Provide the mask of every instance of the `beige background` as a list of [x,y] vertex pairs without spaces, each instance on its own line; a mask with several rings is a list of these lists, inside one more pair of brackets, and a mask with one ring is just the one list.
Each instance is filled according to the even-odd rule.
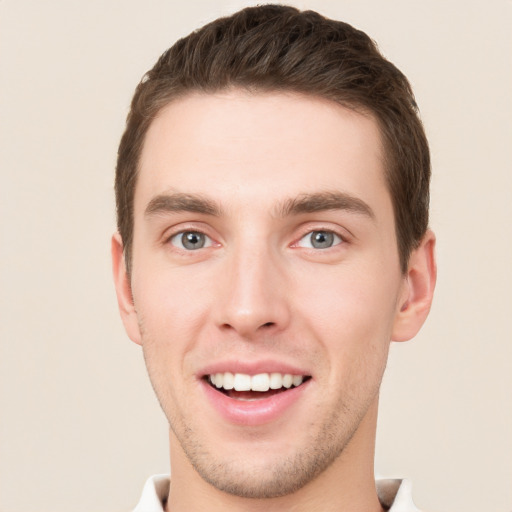
[[[124,512],[134,505],[147,475],[168,470],[166,425],[146,377],[139,348],[127,340],[117,314],[110,274],[109,237],[114,228],[113,173],[117,146],[132,92],[141,75],[174,40],[210,19],[252,2],[195,0],[184,3],[167,0],[0,0],[0,316],[0,512]],[[349,22],[373,35],[386,55],[411,77],[433,150],[432,224],[438,235],[439,284],[431,318],[416,341],[394,346],[383,388],[377,459],[378,474],[413,478],[417,505],[434,512],[512,511],[512,351],[511,347],[512,287],[512,167],[510,147],[512,142],[512,1],[443,0],[418,2],[410,0],[313,0],[290,2]]]

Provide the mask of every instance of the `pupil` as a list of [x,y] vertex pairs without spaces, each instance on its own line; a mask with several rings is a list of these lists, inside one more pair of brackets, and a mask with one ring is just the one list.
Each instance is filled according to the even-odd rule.
[[204,243],[204,236],[200,233],[192,232],[183,234],[182,241],[184,247],[188,249],[197,249],[203,247]]
[[327,248],[332,246],[333,240],[333,234],[328,232],[319,231],[313,233],[311,237],[311,242],[313,247],[320,249]]

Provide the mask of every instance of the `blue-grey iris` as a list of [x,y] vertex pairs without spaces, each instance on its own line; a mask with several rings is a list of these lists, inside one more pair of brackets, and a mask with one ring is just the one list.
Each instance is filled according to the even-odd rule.
[[184,248],[190,250],[200,249],[204,247],[205,243],[205,235],[201,233],[197,232],[186,232],[182,234],[181,239]]
[[334,240],[334,234],[330,232],[322,231],[313,231],[310,237],[310,241],[313,248],[319,249],[323,249],[332,247]]

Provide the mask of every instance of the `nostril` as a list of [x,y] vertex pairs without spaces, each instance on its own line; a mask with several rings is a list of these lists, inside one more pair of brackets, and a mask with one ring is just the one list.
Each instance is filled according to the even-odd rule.
[[267,328],[269,327],[272,327],[276,324],[273,322],[268,322],[264,324],[261,326]]

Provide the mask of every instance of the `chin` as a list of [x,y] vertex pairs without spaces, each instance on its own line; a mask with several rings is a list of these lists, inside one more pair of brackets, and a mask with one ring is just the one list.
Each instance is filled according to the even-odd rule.
[[296,492],[314,479],[334,461],[335,457],[311,458],[309,454],[303,454],[288,459],[276,461],[255,467],[249,460],[223,463],[215,465],[193,463],[195,469],[204,480],[220,491],[239,497],[257,499],[282,497]]
[[312,481],[333,464],[343,451],[352,436],[352,431],[348,432],[341,430],[338,423],[335,428],[312,429],[316,432],[290,443],[269,443],[266,447],[253,439],[254,447],[244,450],[232,445],[228,447],[224,445],[225,451],[212,453],[190,430],[181,431],[178,440],[187,458],[199,476],[218,490],[237,497],[257,499],[282,497],[296,492]]

